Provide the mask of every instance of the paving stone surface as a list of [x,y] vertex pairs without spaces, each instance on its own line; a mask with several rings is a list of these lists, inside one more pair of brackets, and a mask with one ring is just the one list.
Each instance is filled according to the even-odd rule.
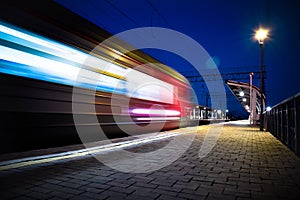
[[[199,150],[210,126],[203,126],[199,129],[191,146],[180,158],[171,164],[156,171],[145,173],[126,173],[110,168],[91,156],[82,157],[0,171],[0,199],[47,199],[51,200],[60,199],[141,199],[149,200],[192,199],[198,200],[203,199],[300,199],[300,159],[290,150],[268,132],[260,132],[258,127],[254,127],[228,124],[224,126],[217,143],[205,158],[199,158]],[[130,149],[133,152],[151,152],[151,148],[156,149],[164,143],[168,143],[170,139],[165,140]]]

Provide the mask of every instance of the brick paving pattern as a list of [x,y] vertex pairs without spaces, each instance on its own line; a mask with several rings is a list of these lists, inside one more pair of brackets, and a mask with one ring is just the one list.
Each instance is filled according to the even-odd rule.
[[[205,158],[198,158],[199,150],[208,126],[204,126],[198,131],[192,146],[177,161],[166,167],[150,173],[133,174],[120,172],[104,165],[94,158],[89,156],[87,157],[25,167],[1,171],[0,176],[1,185],[0,194],[1,199],[81,199],[155,199],[159,200],[184,199],[300,199],[300,159],[290,150],[268,132],[260,132],[257,127],[231,125],[225,125],[223,129],[217,144]],[[135,151],[142,151],[153,146],[162,144],[154,144],[138,147]]]

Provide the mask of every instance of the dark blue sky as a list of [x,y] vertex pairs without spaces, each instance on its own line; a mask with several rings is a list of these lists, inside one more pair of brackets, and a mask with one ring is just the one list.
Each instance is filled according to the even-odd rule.
[[[251,66],[259,66],[259,44],[253,38],[254,30],[261,25],[271,30],[270,37],[265,43],[265,52],[264,63],[267,68],[266,88],[268,105],[272,106],[300,91],[300,68],[299,64],[300,54],[299,42],[300,31],[299,22],[297,21],[300,17],[300,4],[295,1],[290,1],[254,0],[250,1],[238,0],[212,0],[208,1],[194,0],[180,0],[176,1],[162,0],[88,0],[84,1],[80,0],[56,0],[56,1],[78,14],[86,18],[100,27],[114,34],[134,28],[151,26],[169,28],[183,33],[191,37],[204,47],[211,56],[217,58],[218,62],[216,63],[220,69],[236,67]],[[188,64],[182,59],[167,53],[158,53],[154,51],[146,51],[159,60],[179,71],[187,71],[189,68]]]

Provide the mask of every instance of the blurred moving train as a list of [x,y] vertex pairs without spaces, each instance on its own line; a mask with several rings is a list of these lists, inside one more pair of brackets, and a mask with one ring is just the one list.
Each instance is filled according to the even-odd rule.
[[[162,127],[161,130],[173,129],[182,126],[197,124],[199,119],[205,118],[203,110],[192,103],[190,99],[192,94],[189,82],[180,74],[139,50],[124,53],[129,45],[122,41],[106,43],[100,43],[112,35],[52,1],[31,2],[26,1],[15,3],[6,3],[0,6],[0,80],[1,94],[0,105],[1,119],[0,123],[1,137],[0,152],[20,151],[29,149],[80,143],[72,114],[84,116],[85,121],[76,126],[92,127],[100,125],[109,139],[116,136],[157,131],[157,127]],[[74,92],[83,97],[75,100],[78,104],[95,106],[95,113],[89,111],[77,113],[72,109],[74,87],[78,89]],[[88,120],[90,116],[97,116],[98,124]],[[94,102],[84,96],[90,95],[92,90]],[[132,130],[132,133],[124,132],[120,126],[126,127],[126,130]],[[85,74],[85,77],[78,78],[80,74]]]

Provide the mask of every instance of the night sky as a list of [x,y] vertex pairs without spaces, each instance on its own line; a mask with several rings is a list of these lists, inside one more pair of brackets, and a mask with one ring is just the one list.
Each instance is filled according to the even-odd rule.
[[[197,41],[214,59],[219,69],[232,68],[241,68],[245,66],[259,66],[260,61],[259,46],[258,42],[253,39],[254,30],[261,26],[270,29],[270,37],[265,41],[264,50],[264,62],[267,72],[266,87],[267,105],[272,106],[300,91],[300,68],[299,63],[300,41],[299,37],[300,33],[299,21],[300,15],[300,4],[295,1],[288,1],[256,0],[248,1],[238,0],[234,1],[230,0],[212,0],[208,1],[194,0],[180,0],[176,1],[162,0],[84,0],[55,0],[59,3],[111,33],[116,34],[131,29],[141,27],[160,27],[172,29],[187,35]],[[180,72],[187,71],[192,68],[186,61],[173,54],[165,52],[158,52],[155,50],[144,50],[144,51],[165,64],[175,69]],[[258,80],[253,84],[259,84]]]

